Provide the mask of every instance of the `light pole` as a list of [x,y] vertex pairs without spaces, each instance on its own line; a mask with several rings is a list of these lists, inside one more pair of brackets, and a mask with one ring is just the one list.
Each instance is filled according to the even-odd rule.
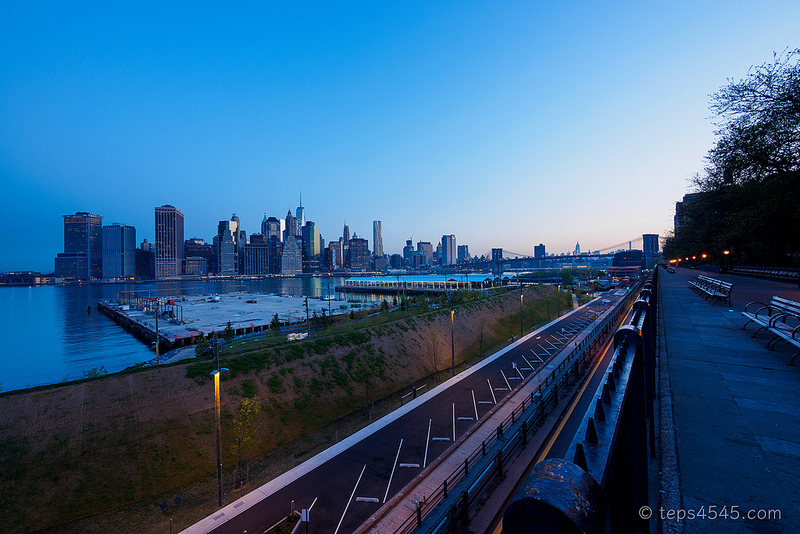
[[210,373],[214,378],[215,396],[215,413],[216,457],[217,482],[218,498],[218,506],[221,507],[223,503],[222,496],[222,476],[221,453],[220,398],[219,385],[220,373],[228,371],[227,367],[215,370]]
[[560,315],[560,285],[558,285],[557,288],[557,293],[556,297],[557,303],[557,317],[561,316]]
[[159,302],[156,298],[155,307],[155,351],[156,353],[157,365],[161,364],[160,363],[159,344],[159,329],[158,322],[159,306]]
[[523,300],[524,294],[521,293],[520,296],[520,339],[523,335]]
[[454,318],[454,309],[451,308],[450,312],[451,320],[451,377],[454,376]]

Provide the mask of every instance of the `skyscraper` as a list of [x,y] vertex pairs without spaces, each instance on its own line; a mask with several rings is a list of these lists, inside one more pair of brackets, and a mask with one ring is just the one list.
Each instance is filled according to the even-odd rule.
[[283,243],[280,263],[281,267],[280,272],[283,275],[294,275],[302,273],[302,263],[301,240],[293,236],[289,236]]
[[136,273],[135,253],[136,245],[136,232],[134,227],[118,223],[102,227],[102,278],[125,278],[134,277]]
[[222,275],[233,275],[238,273],[238,252],[237,241],[239,232],[237,222],[233,220],[227,221],[219,221],[217,234],[214,238],[214,248],[217,261],[216,272]]
[[285,220],[284,241],[290,236],[298,236],[299,232],[297,224],[297,219],[292,215],[289,209]]
[[184,214],[173,206],[169,205],[155,208],[155,274],[157,280],[182,275],[182,261],[184,257],[183,247],[184,243]]
[[298,228],[302,229],[306,225],[305,214],[305,210],[302,204],[302,193],[300,193],[300,203],[296,210],[296,214],[297,224]]
[[645,264],[647,268],[651,268],[658,254],[659,248],[659,238],[658,234],[643,234],[643,249],[645,260]]
[[309,221],[303,226],[302,233],[302,244],[303,273],[315,273],[320,271],[321,265],[321,238],[319,228],[315,225],[313,221]]
[[457,248],[455,235],[442,235],[442,265],[454,265],[457,261]]
[[367,239],[359,238],[355,234],[348,244],[347,261],[347,266],[353,271],[364,271],[369,270],[370,262],[370,257]]
[[81,279],[102,278],[102,216],[91,214],[87,212],[78,212],[73,215],[64,215],[64,252],[57,255],[55,262],[55,276],[62,278],[83,280]]
[[373,244],[374,248],[373,252],[373,256],[378,257],[383,257],[384,254],[382,236],[382,222],[377,220],[373,222]]
[[457,250],[458,251],[457,256],[457,262],[460,263],[468,261],[470,259],[470,255],[468,249],[468,245],[458,245]]

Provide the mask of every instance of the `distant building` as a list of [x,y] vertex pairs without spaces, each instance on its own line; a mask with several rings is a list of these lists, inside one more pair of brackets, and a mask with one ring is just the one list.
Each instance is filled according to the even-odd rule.
[[265,235],[263,234],[251,234],[249,241],[249,244],[267,244],[267,240]]
[[280,274],[285,275],[296,275],[302,273],[302,241],[296,237],[292,236],[288,236],[283,243],[280,264],[281,265]]
[[[259,239],[260,242],[253,243],[252,238],[250,243],[246,244],[243,250],[244,274],[251,276],[259,276],[269,274],[269,248],[265,239]],[[253,237],[258,236],[264,238],[263,234],[253,234]]]
[[461,263],[466,262],[470,259],[470,255],[468,249],[468,245],[458,245],[457,250],[457,263]]
[[418,241],[417,246],[417,253],[421,255],[421,264],[426,265],[432,263],[434,256],[434,250],[433,245],[429,242]]
[[[210,272],[216,272],[214,248],[212,244],[206,244],[202,238],[191,238],[184,241],[184,255],[188,261],[189,258],[201,258],[205,259],[206,269],[205,273],[191,273],[204,275]],[[185,270],[185,272],[190,275],[188,266]],[[194,263],[197,264],[196,260]]]
[[262,231],[261,233],[265,235],[268,242],[271,237],[276,237],[278,241],[282,241],[281,223],[276,217],[270,217],[265,219],[262,223]]
[[368,271],[370,267],[370,255],[368,247],[368,241],[362,238],[358,238],[354,233],[354,237],[349,242],[347,256],[347,267],[353,271]]
[[57,254],[55,261],[55,276],[59,278],[77,280],[98,279],[102,277],[102,216],[91,214],[87,212],[78,212],[73,215],[64,215],[64,252]]
[[457,254],[456,235],[442,235],[442,258],[441,265],[453,265],[457,263]]
[[296,216],[298,228],[302,229],[306,225],[305,213],[305,209],[302,205],[302,195],[300,192],[300,201],[299,205],[296,209]]
[[340,269],[344,267],[341,242],[337,241],[329,243],[328,248],[330,251],[330,270]]
[[694,202],[698,200],[703,193],[692,193],[684,195],[682,201],[676,202],[676,207],[674,219],[674,234],[677,235],[680,228],[686,224],[690,219],[687,214],[688,207]]
[[238,274],[238,249],[237,245],[238,237],[238,223],[232,220],[228,221],[223,220],[218,222],[218,232],[214,239],[214,250],[217,263],[216,272],[221,275],[231,275]]
[[392,254],[389,259],[389,267],[392,269],[401,269],[403,262],[403,257],[399,254]]
[[184,270],[184,274],[190,276],[206,276],[208,273],[208,265],[205,257],[198,257],[186,256],[184,263],[185,268]]
[[322,252],[322,246],[319,228],[315,225],[313,221],[307,221],[302,230],[302,241],[303,247],[302,251],[303,257],[303,273],[315,273],[320,272],[321,268]]
[[546,255],[545,245],[540,243],[539,245],[534,246],[534,257],[538,259],[540,258],[544,258]]
[[133,278],[136,274],[136,260],[135,256],[136,242],[136,231],[134,227],[118,223],[102,227],[102,258],[102,268],[103,278]]
[[290,236],[300,236],[300,230],[298,226],[298,220],[292,215],[289,209],[285,221],[285,227],[283,240],[285,241]]
[[135,249],[135,274],[137,278],[151,280],[155,278],[155,258],[154,247],[152,243],[148,243],[147,239],[144,239],[139,248]]
[[414,250],[412,244],[412,240],[406,240],[406,245],[403,249],[403,264],[407,266],[413,266],[413,256]]
[[373,271],[384,271],[388,266],[388,258],[385,256],[381,256],[373,255]]
[[377,220],[373,222],[373,248],[374,246],[373,255],[375,257],[383,257],[384,255],[382,236],[382,222]]
[[155,276],[158,280],[182,275],[182,265],[184,257],[184,214],[173,206],[168,205],[155,208]]
[[577,256],[579,256],[581,252],[579,251],[581,250],[580,247],[579,242],[576,242],[576,246],[574,251],[574,255]]

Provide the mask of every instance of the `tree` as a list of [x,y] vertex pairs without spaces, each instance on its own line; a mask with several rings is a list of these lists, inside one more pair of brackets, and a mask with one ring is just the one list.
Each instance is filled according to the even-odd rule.
[[438,372],[438,363],[440,359],[440,351],[441,341],[439,332],[435,329],[431,329],[425,340],[425,347],[428,359],[433,369],[434,381],[435,383]]
[[227,341],[229,341],[235,337],[235,332],[230,321],[228,321],[226,326],[223,332],[222,337]]
[[243,478],[241,472],[241,460],[242,456],[247,450],[254,437],[253,421],[261,408],[257,395],[251,398],[243,398],[238,407],[238,412],[232,423],[233,431],[233,440],[232,451],[236,456],[236,471],[238,479],[236,483],[241,483]]
[[195,346],[195,357],[202,357],[205,353],[209,346],[209,342],[207,338],[201,333],[197,338]]
[[277,313],[275,313],[271,321],[270,325],[270,329],[275,331],[279,331],[281,327],[281,323]]
[[386,299],[381,300],[380,311],[383,315],[383,313],[388,313],[389,309],[389,305]]
[[800,171],[800,60],[800,48],[774,56],[773,62],[751,68],[746,78],[737,82],[729,79],[728,84],[712,95],[710,109],[716,116],[717,134],[719,138],[707,157],[709,165],[704,175],[698,175],[696,182],[701,191],[715,190],[725,185],[742,184],[751,181],[761,181],[773,175]]

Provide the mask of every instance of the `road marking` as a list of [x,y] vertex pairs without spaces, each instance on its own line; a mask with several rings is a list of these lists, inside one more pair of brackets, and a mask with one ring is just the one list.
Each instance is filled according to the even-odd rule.
[[493,388],[497,391],[509,391],[509,388],[497,387]]
[[357,502],[376,503],[380,503],[380,501],[378,498],[370,497],[356,497],[355,501]]
[[492,387],[489,379],[487,377],[487,382],[489,385],[490,392],[491,392],[494,404],[497,404],[497,401],[495,396],[494,391]]
[[459,421],[473,421],[474,419],[470,416],[460,416],[456,419]]
[[507,378],[503,371],[501,369],[501,373],[505,381],[509,391],[511,388],[510,383],[509,383]]
[[426,443],[424,458],[424,462],[423,467],[426,467],[427,463],[427,461],[428,447],[431,440],[430,434],[431,430],[432,419],[429,419],[429,424]]
[[401,463],[397,466],[400,468],[418,468],[421,466],[417,463]]
[[312,503],[309,507],[308,510],[310,511],[313,507],[316,502],[317,502],[318,498],[319,497],[315,497],[315,498]]
[[477,408],[476,398],[475,397],[474,390],[471,390],[472,394],[473,402],[475,413],[475,419],[476,421],[479,420]]
[[451,438],[447,437],[433,437],[432,436],[431,441],[444,441],[449,442]]
[[536,354],[536,356],[540,363],[544,363],[544,362],[538,354]]
[[348,500],[342,516],[333,534],[337,534],[340,528],[349,506],[352,501],[358,486],[365,470],[366,464],[364,464],[355,486]]
[[517,371],[520,376],[520,379],[524,379],[524,377],[521,372],[519,368],[516,368]]
[[387,503],[386,502],[393,477],[397,464],[399,457],[400,451],[403,443],[403,439],[401,439],[400,442],[394,464],[391,472],[389,481],[383,502],[383,503]]
[[486,404],[491,405],[493,404],[492,401],[487,401],[481,400],[483,401],[478,401],[478,404]]

